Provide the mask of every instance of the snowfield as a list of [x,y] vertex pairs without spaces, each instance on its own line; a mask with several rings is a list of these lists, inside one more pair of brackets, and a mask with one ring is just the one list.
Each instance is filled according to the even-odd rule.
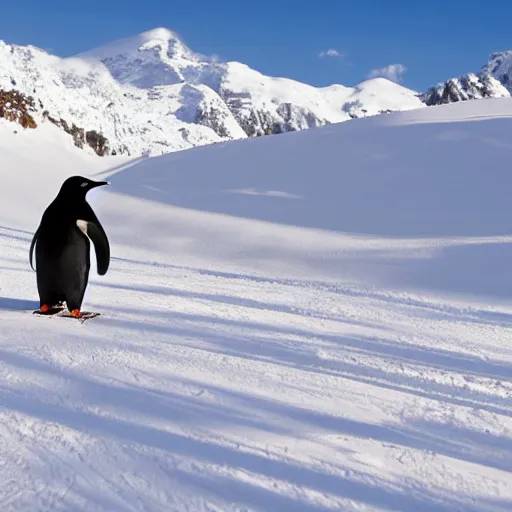
[[[153,158],[99,158],[73,147],[71,139],[51,125],[14,134],[15,125],[0,123],[0,511],[175,512],[324,511],[483,512],[512,510],[512,179],[512,100],[508,98],[460,103],[357,120],[301,132],[215,144]],[[28,247],[43,211],[56,194],[64,178],[75,173],[113,182],[109,188],[88,195],[113,244],[110,271],[102,278],[93,267],[83,309],[100,311],[102,316],[86,322],[32,316],[38,304],[35,276],[28,263]]]

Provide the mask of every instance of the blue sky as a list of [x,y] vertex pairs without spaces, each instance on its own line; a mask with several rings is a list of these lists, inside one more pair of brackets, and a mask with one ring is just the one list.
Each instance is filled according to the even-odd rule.
[[31,44],[48,49],[57,55],[68,56],[113,40],[163,25],[177,32],[188,46],[200,53],[218,55],[221,60],[239,60],[266,74],[289,77],[315,85],[327,85],[334,83],[353,85],[373,74],[389,73],[406,86],[420,91],[437,82],[470,71],[478,71],[491,52],[512,48],[512,1],[434,0],[294,0],[88,0],[80,3],[67,0],[19,0],[3,3],[0,21],[0,38],[8,43]]

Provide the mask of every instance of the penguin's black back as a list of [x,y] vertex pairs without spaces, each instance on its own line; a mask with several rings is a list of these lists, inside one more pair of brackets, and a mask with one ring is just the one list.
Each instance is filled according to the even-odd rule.
[[69,310],[80,309],[88,280],[90,265],[90,242],[86,235],[81,232],[77,225],[78,213],[67,212],[69,215],[63,215],[58,204],[51,204],[43,216],[38,235],[36,249],[37,281],[41,305],[46,304],[51,306],[65,300]]

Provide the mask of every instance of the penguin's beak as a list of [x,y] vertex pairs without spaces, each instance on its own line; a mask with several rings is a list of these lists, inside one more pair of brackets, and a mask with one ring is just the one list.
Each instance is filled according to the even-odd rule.
[[110,182],[106,181],[101,181],[99,182],[92,182],[90,186],[90,188],[93,188],[103,186],[110,185]]

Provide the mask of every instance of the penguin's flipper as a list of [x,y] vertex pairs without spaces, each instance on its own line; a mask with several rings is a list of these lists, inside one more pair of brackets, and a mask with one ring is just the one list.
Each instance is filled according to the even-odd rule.
[[103,275],[107,273],[110,261],[110,248],[107,236],[100,223],[92,220],[85,220],[79,219],[76,223],[79,228],[84,234],[90,238],[94,245],[96,255],[98,275]]
[[37,229],[32,240],[29,252],[29,259],[32,270],[35,270],[33,266],[33,253],[34,249],[39,233],[40,227]]

